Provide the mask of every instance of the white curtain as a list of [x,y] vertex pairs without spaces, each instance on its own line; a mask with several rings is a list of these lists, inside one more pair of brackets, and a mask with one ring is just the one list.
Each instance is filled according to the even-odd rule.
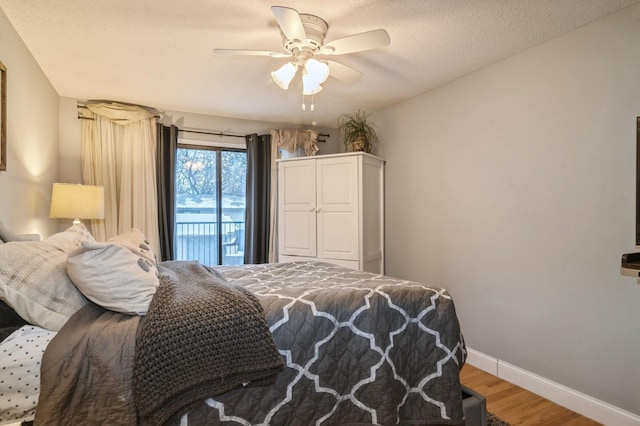
[[268,261],[271,263],[276,262],[278,258],[278,252],[277,247],[278,243],[277,236],[277,219],[278,213],[277,209],[278,201],[278,176],[277,161],[280,157],[280,153],[279,148],[274,138],[274,130],[271,133],[271,158],[270,199],[270,224]]
[[284,149],[286,151],[290,154],[296,153],[299,149],[303,150],[305,156],[315,156],[319,149],[317,143],[319,132],[312,130],[288,129],[277,129],[271,131],[272,143],[278,148]]
[[156,118],[142,107],[112,103],[87,104],[81,111],[82,123],[81,150],[83,182],[87,184],[105,186],[105,221],[92,221],[92,233],[97,240],[102,241],[126,231],[134,227],[140,229],[145,235],[155,253],[160,253],[158,226],[156,170]]

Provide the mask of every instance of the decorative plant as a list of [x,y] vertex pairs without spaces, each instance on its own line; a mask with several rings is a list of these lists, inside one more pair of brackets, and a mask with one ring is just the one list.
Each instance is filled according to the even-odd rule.
[[347,151],[363,151],[370,154],[378,142],[378,128],[369,119],[370,114],[363,111],[358,110],[358,112],[351,114],[344,114],[339,117],[338,126]]

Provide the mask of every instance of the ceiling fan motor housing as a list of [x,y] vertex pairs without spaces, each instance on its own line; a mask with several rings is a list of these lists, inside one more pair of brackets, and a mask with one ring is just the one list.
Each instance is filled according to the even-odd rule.
[[306,14],[299,14],[303,26],[306,34],[306,40],[291,40],[286,37],[282,31],[283,45],[286,50],[295,55],[295,49],[311,51],[313,53],[317,53],[323,45],[329,26],[326,21],[314,15]]

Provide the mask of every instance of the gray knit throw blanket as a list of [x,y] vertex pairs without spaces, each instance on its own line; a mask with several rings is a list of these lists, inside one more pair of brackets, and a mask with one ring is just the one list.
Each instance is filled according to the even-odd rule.
[[135,400],[139,423],[145,425],[160,425],[179,418],[204,399],[247,384],[270,384],[285,366],[265,321],[264,312],[256,297],[246,290],[233,287],[213,271],[195,262],[164,262],[159,265],[160,285],[138,329],[133,375]]

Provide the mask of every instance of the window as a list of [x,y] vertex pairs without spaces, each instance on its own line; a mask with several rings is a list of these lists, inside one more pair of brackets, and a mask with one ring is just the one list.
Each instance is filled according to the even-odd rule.
[[196,260],[205,265],[221,265],[242,264],[244,256],[245,204],[246,200],[246,150],[231,148],[180,144],[177,151],[176,164],[176,209],[175,256],[177,260]]

